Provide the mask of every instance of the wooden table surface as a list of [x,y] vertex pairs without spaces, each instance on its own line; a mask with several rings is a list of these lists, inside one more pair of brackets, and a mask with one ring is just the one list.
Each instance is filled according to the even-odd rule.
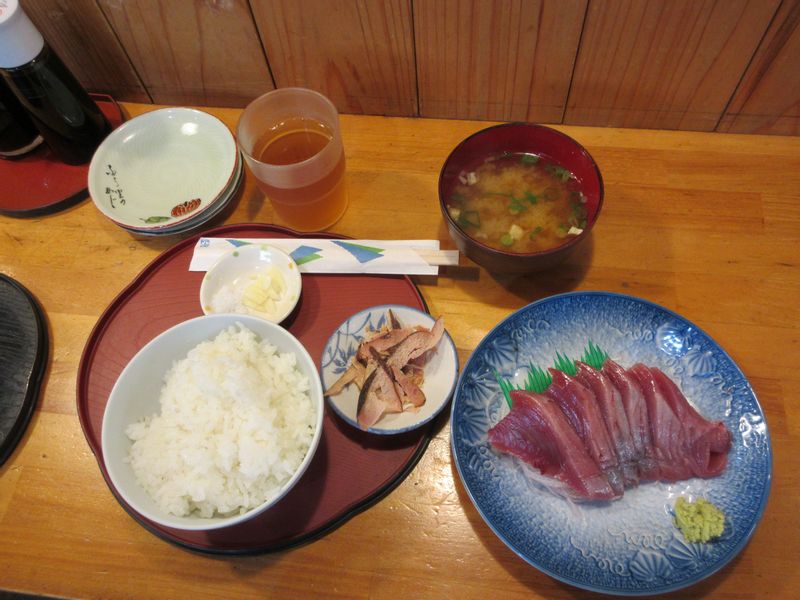
[[[70,597],[348,597],[572,598],[592,595],[556,581],[525,563],[496,537],[475,510],[454,468],[445,424],[407,479],[379,503],[315,542],[286,552],[246,557],[218,557],[196,554],[160,540],[132,520],[112,497],[82,433],[76,413],[76,373],[84,344],[101,312],[148,263],[178,240],[137,240],[104,218],[89,200],[49,216],[25,219],[0,217],[0,270],[31,289],[47,312],[52,352],[37,409],[21,444],[0,471],[0,589]],[[554,272],[516,278],[500,277],[472,268],[417,282],[434,315],[444,314],[462,365],[485,334],[511,312],[548,295],[573,290],[604,290],[636,295],[678,312],[699,325],[724,347],[747,375],[766,413],[774,451],[773,487],[764,517],[747,547],[719,573],[673,597],[796,597],[800,588],[800,502],[800,368],[800,138],[568,127],[558,127],[585,145],[598,162],[605,181],[605,205],[587,248]],[[332,231],[353,237],[380,239],[439,238],[445,248],[454,248],[439,212],[436,184],[440,167],[452,146],[487,123],[344,115],[341,121],[348,163],[349,210]],[[279,222],[248,175],[240,201],[224,222]],[[240,110],[207,109],[233,128]],[[130,117],[155,108],[149,105],[125,104]],[[461,266],[475,266],[462,256]]]

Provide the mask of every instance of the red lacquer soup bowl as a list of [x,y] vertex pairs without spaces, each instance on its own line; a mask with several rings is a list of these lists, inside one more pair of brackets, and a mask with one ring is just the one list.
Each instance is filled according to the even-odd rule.
[[[603,183],[600,171],[590,153],[570,136],[549,127],[526,123],[509,123],[483,129],[463,140],[448,156],[440,173],[439,184],[440,207],[451,237],[461,252],[491,272],[502,273],[528,273],[551,268],[568,258],[588,237],[599,216],[603,201]],[[575,186],[582,196],[581,201],[585,210],[585,223],[568,235],[555,247],[533,252],[518,252],[491,247],[475,237],[447,209],[455,189],[465,182],[465,176],[475,172],[487,159],[510,154],[532,156],[570,172],[571,185]]]

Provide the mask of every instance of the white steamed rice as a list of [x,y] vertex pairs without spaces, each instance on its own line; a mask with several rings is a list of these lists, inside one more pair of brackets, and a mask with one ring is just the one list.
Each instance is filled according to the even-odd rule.
[[208,517],[242,513],[274,497],[300,466],[314,437],[315,409],[309,396],[309,379],[297,369],[295,354],[283,353],[240,324],[222,331],[213,341],[205,341],[189,351],[187,357],[176,362],[166,375],[160,398],[160,413],[130,425],[125,432],[133,442],[128,458],[138,481],[160,508],[178,516]]

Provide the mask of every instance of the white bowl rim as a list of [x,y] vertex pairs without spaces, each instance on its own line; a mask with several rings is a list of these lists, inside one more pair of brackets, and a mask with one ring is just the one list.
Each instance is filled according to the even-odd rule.
[[[101,453],[108,482],[116,496],[137,515],[161,526],[184,531],[209,531],[233,526],[253,518],[277,504],[299,481],[315,456],[322,436],[325,408],[322,385],[316,365],[304,345],[291,333],[278,325],[256,317],[230,313],[197,316],[176,324],[159,334],[142,347],[128,362],[115,382],[104,409],[101,430]],[[210,339],[226,328],[239,322],[249,328],[248,321],[253,327],[270,330],[291,340],[295,346],[298,365],[301,361],[316,375],[310,378],[309,396],[316,408],[314,435],[304,458],[299,467],[275,497],[243,513],[226,517],[181,517],[174,515],[154,512],[130,500],[124,489],[117,467],[108,460],[107,452],[110,433],[107,428],[108,414],[118,386],[137,358],[147,353],[167,336],[173,335],[199,321],[213,321],[219,321],[218,328],[204,340]],[[159,380],[163,382],[163,377],[171,363],[164,368]],[[261,339],[265,336],[256,332]]]

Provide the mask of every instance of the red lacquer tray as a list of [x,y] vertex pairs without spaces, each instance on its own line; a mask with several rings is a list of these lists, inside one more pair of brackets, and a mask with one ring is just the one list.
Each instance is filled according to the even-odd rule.
[[[129,514],[147,529],[166,540],[194,550],[223,554],[257,553],[284,549],[319,537],[374,503],[403,480],[425,451],[436,423],[396,437],[362,433],[339,419],[327,405],[319,448],[304,477],[281,502],[261,515],[238,526],[207,532],[188,532],[166,528],[149,521],[125,504],[109,481],[101,450],[101,430],[104,407],[117,377],[135,353],[158,334],[181,321],[203,315],[199,304],[199,289],[204,273],[188,271],[197,235],[182,241],[155,259],[106,309],[89,337],[80,362],[77,385],[77,408],[84,434],[114,495]],[[404,276],[322,275],[304,274],[301,299],[295,312],[283,324],[303,343],[319,367],[326,340],[347,317],[365,308],[379,304],[398,303],[427,311],[424,300],[410,279]],[[257,224],[235,224],[202,232],[205,237],[298,237],[296,232],[276,226]],[[340,237],[317,233],[318,237]]]
[[[0,180],[3,184],[0,188],[0,214],[17,217],[28,217],[51,213],[68,207],[87,197],[88,173],[90,161],[82,165],[68,165],[57,160],[44,142],[34,151],[18,159],[10,160],[0,159]],[[99,94],[90,94],[93,99],[111,124],[112,130],[123,123],[123,115],[119,106],[110,96]]]

